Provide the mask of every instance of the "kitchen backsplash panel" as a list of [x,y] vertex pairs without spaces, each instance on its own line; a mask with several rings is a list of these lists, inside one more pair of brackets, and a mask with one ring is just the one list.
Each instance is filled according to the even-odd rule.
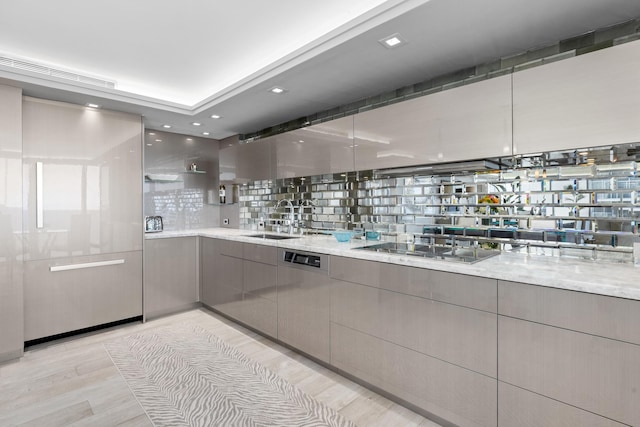
[[636,175],[639,167],[636,159],[637,143],[617,146],[490,160],[501,165],[501,170],[489,170],[421,176],[419,167],[396,170],[365,171],[249,183],[240,189],[240,227],[255,229],[262,223],[267,230],[296,231],[302,228],[319,230],[364,228],[381,231],[385,240],[422,239],[442,244],[473,245],[506,250],[525,248],[529,250],[558,252],[592,258],[631,261],[633,244],[640,242],[637,225],[640,215],[640,178]]
[[143,211],[145,216],[163,216],[164,230],[179,230],[219,226],[218,187],[218,141],[152,130],[147,130],[145,134],[144,165],[144,202]]

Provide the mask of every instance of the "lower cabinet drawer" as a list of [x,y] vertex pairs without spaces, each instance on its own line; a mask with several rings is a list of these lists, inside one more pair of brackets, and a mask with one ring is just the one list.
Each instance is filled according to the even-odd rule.
[[237,310],[234,314],[238,320],[273,338],[277,338],[277,309],[276,302],[248,292],[244,292],[242,301],[236,304]]
[[24,273],[25,341],[27,341],[142,315],[142,251],[121,253],[24,262]]
[[534,427],[623,427],[624,425],[600,416],[526,390],[499,381],[498,390],[499,409],[498,414],[498,425],[503,426]]
[[416,351],[495,378],[497,377],[497,318],[496,314],[389,291],[383,289],[338,281],[331,290],[331,321]]
[[458,426],[497,426],[497,380],[486,376],[425,355],[334,323],[331,323],[331,364],[340,369],[361,379]]
[[278,261],[277,257],[278,251],[277,247],[273,246],[268,246],[257,244],[243,243],[243,259],[268,264],[276,266]]
[[219,252],[220,254],[238,258],[243,258],[243,242],[232,241],[220,239],[218,240],[219,244]]
[[498,379],[502,381],[624,424],[640,426],[640,412],[638,408],[638,391],[640,387],[640,346],[619,341],[507,317],[499,316]]

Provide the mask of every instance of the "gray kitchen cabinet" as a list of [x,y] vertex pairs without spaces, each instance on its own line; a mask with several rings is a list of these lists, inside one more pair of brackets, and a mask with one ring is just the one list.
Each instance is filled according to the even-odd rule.
[[331,291],[331,364],[364,380],[437,416],[459,425],[483,426],[496,425],[497,397],[497,280],[376,262],[333,256],[330,263]]
[[513,130],[514,154],[523,154],[555,150],[590,147],[640,141],[640,129],[638,125],[638,98],[640,94],[640,80],[637,72],[640,68],[640,41],[635,41],[519,72],[513,73]]
[[404,347],[335,323],[331,323],[331,364],[336,367],[367,382],[455,425],[462,426],[497,426],[497,380],[489,377]]
[[237,318],[243,294],[243,275],[242,244],[238,242],[202,237],[201,242],[201,291],[202,295],[201,300],[204,304],[221,312],[233,318]]
[[142,250],[114,254],[98,255],[30,261],[24,263],[24,310],[25,314],[24,339],[28,341],[99,325],[142,315]]
[[[499,281],[499,380],[565,404],[552,404],[543,399],[533,398],[526,393],[510,394],[505,403],[513,408],[529,407],[532,399],[541,409],[535,419],[556,417],[556,411],[565,414],[568,420],[586,420],[584,411],[600,415],[593,423],[582,424],[572,421],[576,425],[608,425],[601,417],[632,425],[640,423],[637,408],[637,391],[640,387],[640,336],[636,328],[640,320],[640,301],[612,297],[505,281]],[[516,414],[515,409],[508,411],[503,416],[512,419]],[[566,404],[580,409],[580,411],[567,409]]]
[[500,315],[498,323],[498,377],[501,381],[627,425],[640,425],[640,412],[638,408],[638,392],[640,385],[640,346],[616,340]]
[[272,337],[277,337],[277,293],[276,289],[277,283],[277,247],[243,243],[243,298],[241,314],[241,321]]
[[268,246],[260,244],[242,243],[242,253],[243,259],[254,262],[269,265],[276,266],[278,258],[277,255],[277,248],[273,246]]
[[235,148],[236,176],[234,182],[239,183],[246,183],[261,180],[270,180],[275,178],[275,172],[276,164],[273,137],[266,137],[250,143],[237,144]]
[[220,240],[219,247],[219,254],[223,255],[242,259],[244,255],[243,244],[242,242],[230,241],[224,240]]
[[368,286],[338,281],[331,294],[331,321],[410,349],[495,378],[497,374],[497,318],[495,314],[399,293]]
[[198,268],[199,248],[197,237],[176,237],[174,238],[148,239],[144,243],[144,315],[146,319],[194,307],[199,300],[199,272]]
[[331,257],[330,275],[333,279],[366,285],[400,293],[495,313],[497,309],[497,281],[493,279],[404,266],[400,265],[341,257]]
[[219,252],[220,240],[212,238],[200,237],[200,256],[199,260],[200,276],[200,299],[203,304],[209,307],[214,307],[218,302],[216,295],[216,289],[217,279],[220,272],[220,254]]
[[498,426],[536,427],[621,427],[624,425],[614,421],[563,403],[503,382],[498,382]]
[[301,177],[345,172],[354,170],[353,115],[283,133],[273,137],[277,160],[276,175],[277,179],[284,178]]
[[[278,311],[278,339],[314,357],[326,362],[330,362],[330,322],[331,284],[327,276],[326,269],[318,269],[318,271],[311,271],[314,267],[299,267],[282,263],[278,267],[277,305]],[[322,254],[321,265],[325,266],[328,256]]]
[[436,93],[357,114],[354,119],[355,170],[364,170],[456,161],[510,155],[512,147],[511,76],[503,76]]
[[498,281],[499,301],[499,314],[571,330],[614,339],[640,345],[640,301],[593,294],[506,281]]
[[244,324],[275,338],[277,334],[276,281],[276,248],[267,246],[210,238],[201,238],[201,247],[202,303]]
[[0,363],[21,356],[23,352],[23,274],[22,251],[22,140],[22,91],[18,88],[0,85],[0,170],[4,171],[0,175],[0,216]]
[[142,124],[140,116],[88,108],[82,106],[25,97],[22,103],[22,166],[24,183],[23,228],[25,341],[142,315],[142,250],[143,246],[142,207]]

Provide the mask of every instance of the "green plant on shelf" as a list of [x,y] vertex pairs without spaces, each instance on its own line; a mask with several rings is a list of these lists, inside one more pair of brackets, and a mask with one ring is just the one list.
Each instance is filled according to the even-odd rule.
[[569,190],[572,192],[568,193],[564,193],[563,196],[563,203],[568,203],[573,204],[577,203],[585,197],[585,194],[581,193],[578,192],[572,184],[565,186],[565,190]]

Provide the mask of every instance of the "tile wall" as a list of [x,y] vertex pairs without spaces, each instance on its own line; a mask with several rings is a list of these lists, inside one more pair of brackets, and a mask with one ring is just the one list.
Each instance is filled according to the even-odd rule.
[[[477,242],[505,250],[520,247],[550,249],[567,253],[579,248],[580,256],[601,258],[631,260],[633,244],[640,241],[637,224],[640,219],[640,183],[634,145],[590,149],[577,158],[570,153],[544,153],[537,158],[493,159],[503,169],[421,176],[418,168],[398,171],[370,171],[248,183],[240,188],[239,207],[241,228],[255,229],[264,221],[267,230],[288,232],[291,223],[295,232],[302,228],[319,230],[364,228],[380,231],[385,240],[396,240],[410,235],[425,239],[437,238],[442,244],[451,244],[451,237],[455,236],[458,245],[468,245]],[[614,159],[611,154],[613,149],[618,153]],[[563,159],[562,164],[551,159]]]

